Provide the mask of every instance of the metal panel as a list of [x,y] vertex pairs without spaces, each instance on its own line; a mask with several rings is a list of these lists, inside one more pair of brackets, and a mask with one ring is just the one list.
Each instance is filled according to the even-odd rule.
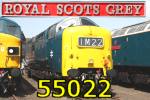
[[127,33],[129,34],[130,33],[139,32],[140,31],[144,31],[144,30],[148,23],[146,23],[137,25],[131,27]]
[[46,50],[47,52],[48,63],[48,67],[50,67],[51,72],[56,73],[61,73],[61,60],[62,62],[61,58],[62,60],[61,54],[62,56],[62,37],[63,31],[60,31],[56,34],[56,38],[52,38],[48,39]]
[[[116,41],[117,40],[119,46],[120,44],[121,48],[120,50],[116,50],[116,52],[114,49],[113,53],[114,65],[120,65],[125,67],[127,66],[131,66],[133,67],[138,66],[142,68],[143,67],[149,67],[150,65],[149,58],[150,60],[150,44],[149,46],[150,41],[149,36],[150,38],[150,32],[145,32],[141,34],[139,34],[131,35],[123,37],[115,38],[113,38],[113,41]],[[128,41],[126,41],[127,39],[128,37]]]
[[124,35],[128,28],[123,28],[123,29],[115,31],[113,35],[114,36]]

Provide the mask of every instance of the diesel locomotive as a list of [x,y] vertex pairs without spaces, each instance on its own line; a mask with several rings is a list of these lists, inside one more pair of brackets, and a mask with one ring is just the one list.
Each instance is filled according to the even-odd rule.
[[10,87],[10,88],[14,87],[19,84],[19,83],[21,76],[20,68],[21,66],[21,61],[22,51],[21,53],[22,47],[22,43],[25,39],[25,38],[22,31],[21,30],[20,26],[16,23],[15,22],[5,18],[1,17],[0,18],[0,86],[1,88],[4,93],[7,92],[8,88]]
[[29,72],[29,76],[35,76],[41,79],[49,79],[51,76],[56,77],[62,77],[79,78],[84,79],[89,78],[89,77],[93,79],[97,78],[98,80],[101,76],[106,78],[107,74],[107,72],[112,70],[112,62],[111,35],[110,31],[95,24],[94,22],[87,18],[83,17],[69,17],[57,23],[52,25],[47,29],[38,35],[33,38],[27,43],[27,47],[31,47],[30,52],[27,52],[27,55],[29,55],[33,58],[28,60],[33,62],[29,64],[30,68]]
[[117,80],[128,83],[137,84],[150,84],[150,51],[150,44],[149,46],[150,40],[150,21],[147,21],[145,22],[129,26],[113,31],[113,53],[114,69],[116,70],[117,74]]

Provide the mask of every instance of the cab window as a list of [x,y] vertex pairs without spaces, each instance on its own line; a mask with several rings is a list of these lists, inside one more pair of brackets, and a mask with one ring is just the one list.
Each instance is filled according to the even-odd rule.
[[0,22],[0,32],[2,32],[6,34],[9,34],[15,36],[19,38],[21,38],[21,36],[22,32],[20,27],[14,23],[11,22],[6,20],[1,19]]
[[56,32],[60,31],[68,27],[80,25],[81,24],[79,20],[77,19],[79,18],[72,18],[61,22],[57,25]]

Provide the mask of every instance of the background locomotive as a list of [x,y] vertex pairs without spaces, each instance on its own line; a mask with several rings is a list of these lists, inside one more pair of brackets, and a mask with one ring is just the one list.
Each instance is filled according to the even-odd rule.
[[126,27],[120,29],[113,32],[113,51],[114,69],[118,72],[117,75],[117,80],[130,83],[150,83],[150,21],[146,21],[146,22],[141,23]]
[[20,80],[21,76],[20,68],[21,64],[22,48],[22,43],[25,39],[25,38],[22,31],[21,30],[20,26],[16,23],[8,19],[0,17],[0,86],[2,90],[3,88],[3,92],[6,92],[8,87],[10,86],[11,87],[16,85],[17,83],[20,84],[18,81]]
[[32,64],[31,61],[29,67],[30,65],[29,75],[31,76],[35,76],[41,79],[49,79],[51,75],[52,76],[57,77],[61,76],[66,77],[75,77],[86,78],[90,76],[91,77],[95,79],[95,76],[98,75],[106,76],[108,71],[112,69],[112,61],[111,40],[111,33],[107,30],[103,28],[98,26],[93,22],[87,18],[83,17],[69,17],[55,24],[54,24],[44,31],[29,41],[28,40],[27,47],[31,47],[28,51],[26,55],[30,55],[34,60],[34,61],[29,58],[28,60],[32,61]]

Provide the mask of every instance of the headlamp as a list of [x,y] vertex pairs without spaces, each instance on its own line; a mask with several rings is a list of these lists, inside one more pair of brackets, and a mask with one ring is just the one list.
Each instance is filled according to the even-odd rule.
[[9,49],[9,53],[12,54],[13,54],[14,50],[13,49]]
[[8,47],[8,55],[19,55],[19,48],[17,47]]

